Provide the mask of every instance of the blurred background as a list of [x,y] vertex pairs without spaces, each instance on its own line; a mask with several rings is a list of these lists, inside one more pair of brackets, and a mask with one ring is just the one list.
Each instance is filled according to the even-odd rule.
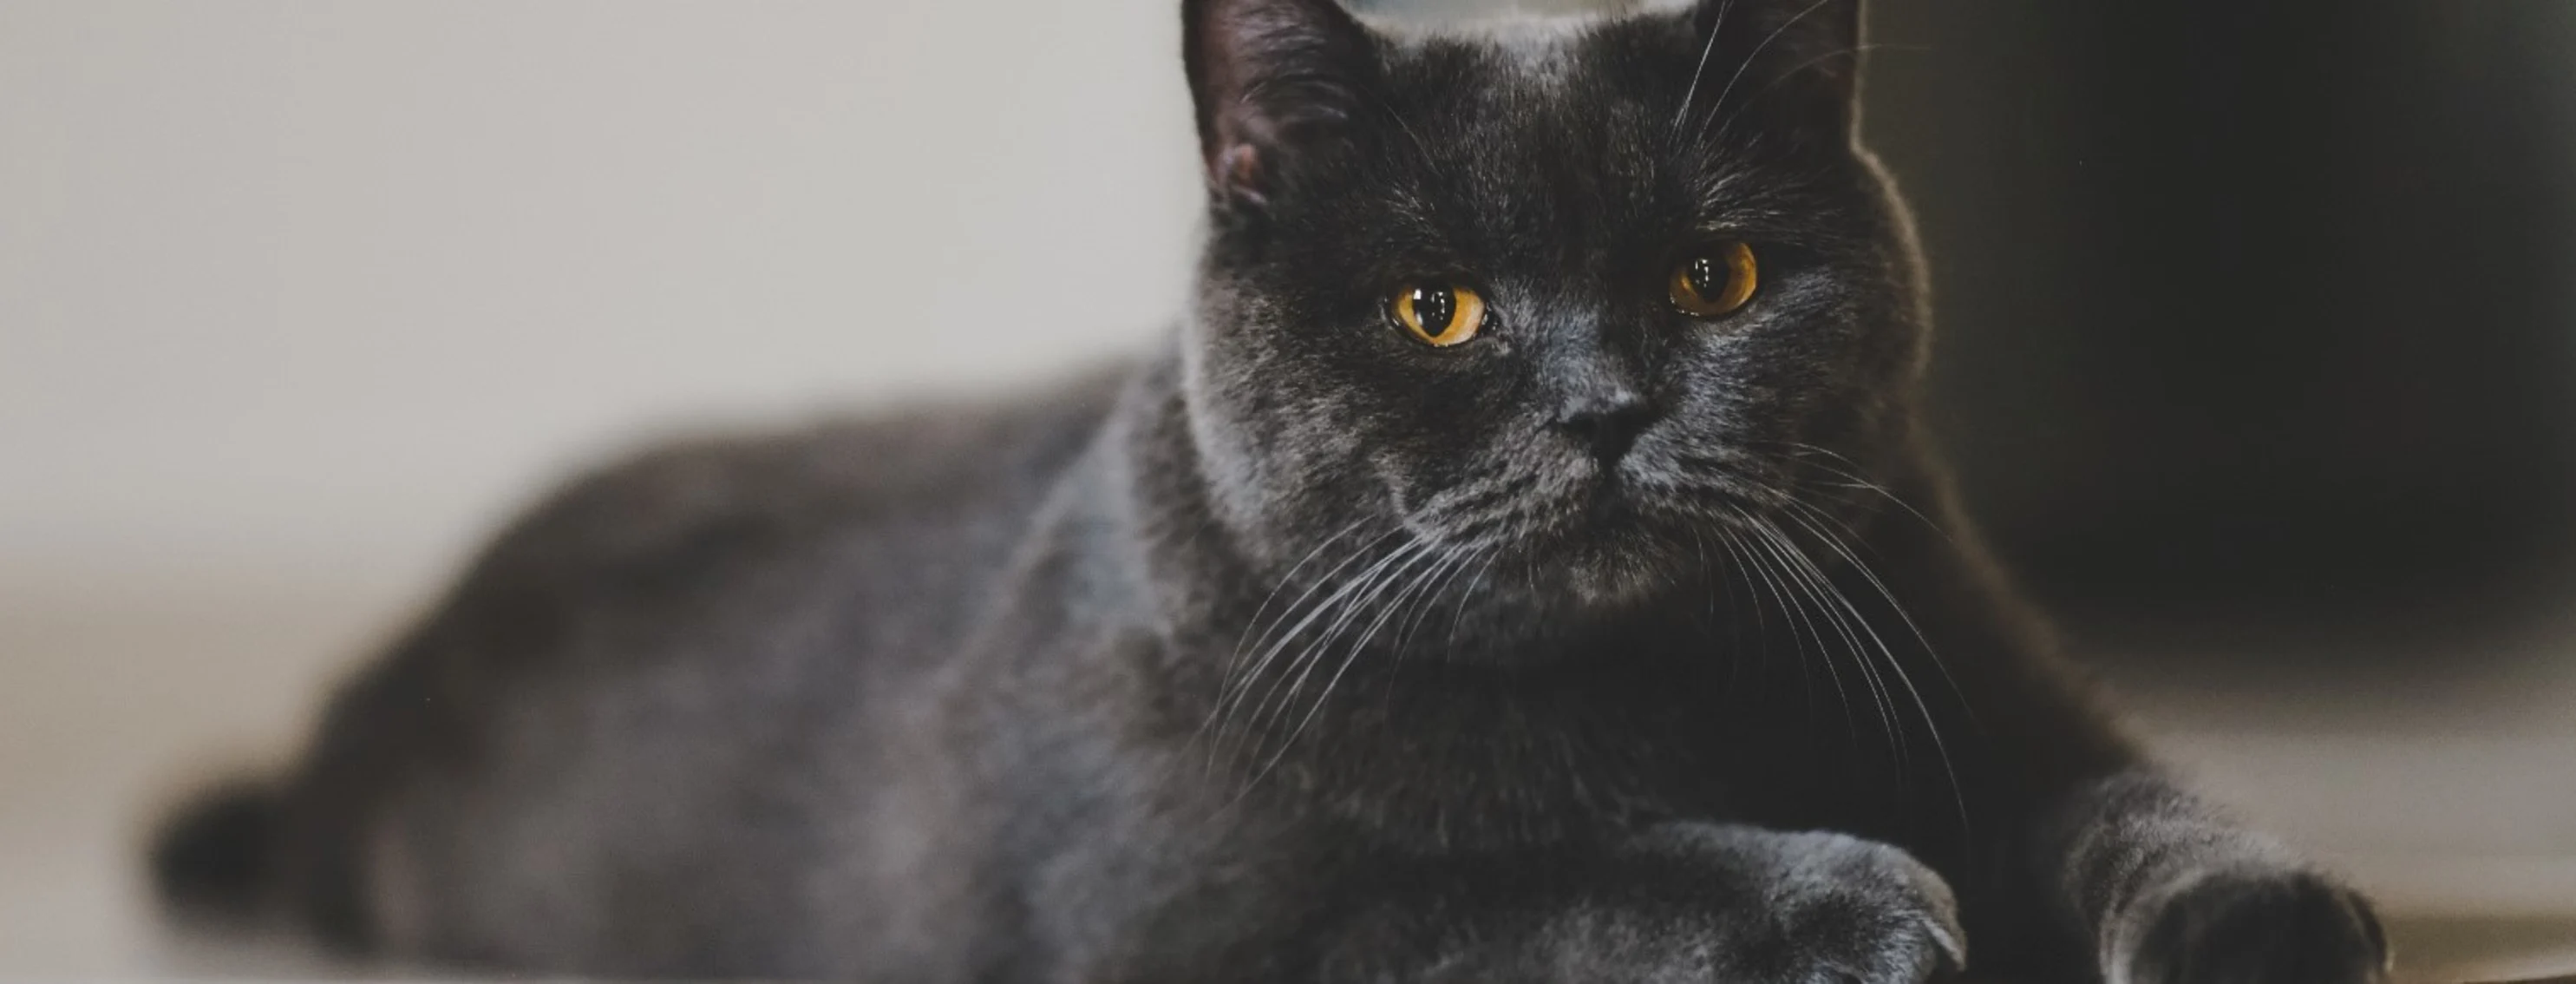
[[[857,410],[917,395],[1021,386],[1144,344],[1179,308],[1199,197],[1172,3],[900,0],[847,3],[552,0],[511,4],[0,0],[0,976],[169,972],[133,862],[142,826],[191,781],[282,755],[333,678],[424,601],[494,523],[566,470],[649,435]],[[2426,974],[2526,971],[2576,933],[2576,7],[2576,3],[2349,0],[2332,5],[1879,2],[1865,126],[1918,207],[1939,301],[1935,410],[1983,523],[2168,755],[2219,794],[2370,884],[2400,919],[2399,945]],[[1500,0],[1381,0],[1403,12],[1491,11]]]

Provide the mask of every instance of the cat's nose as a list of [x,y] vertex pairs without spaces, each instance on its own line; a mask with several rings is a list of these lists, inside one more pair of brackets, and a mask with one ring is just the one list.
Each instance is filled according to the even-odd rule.
[[1628,451],[1638,435],[1655,417],[1654,405],[1642,394],[1626,385],[1588,392],[1569,398],[1559,410],[1553,422],[1557,428],[1591,449],[1604,463],[1616,461]]

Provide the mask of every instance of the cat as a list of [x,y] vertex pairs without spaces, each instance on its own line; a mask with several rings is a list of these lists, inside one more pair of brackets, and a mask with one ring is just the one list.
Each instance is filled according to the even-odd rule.
[[1207,185],[1207,230],[1189,315],[1134,362],[1013,403],[924,407],[898,417],[657,449],[579,480],[506,530],[432,614],[336,696],[308,753],[286,776],[219,791],[167,828],[154,862],[177,912],[279,915],[349,952],[506,972],[944,982],[1605,981],[1916,982],[1974,967],[1997,979],[2339,984],[2383,979],[2388,947],[2360,894],[2180,790],[2121,733],[1987,558],[1956,504],[1916,410],[1930,319],[1909,216],[1856,134],[1858,0],[1734,0],[1434,27],[1362,19],[1328,0],[1184,0],[1183,49]]

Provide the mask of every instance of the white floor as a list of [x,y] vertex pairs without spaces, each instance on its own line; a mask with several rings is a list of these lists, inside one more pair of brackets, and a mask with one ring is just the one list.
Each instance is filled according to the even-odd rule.
[[[66,578],[0,582],[0,910],[0,977],[117,977],[206,972],[199,957],[174,958],[151,918],[135,863],[144,826],[181,791],[212,775],[269,761],[292,741],[334,673],[395,624],[417,597],[416,579],[348,577],[132,585],[116,591]],[[2495,919],[2547,937],[2550,918],[2576,928],[2576,785],[2568,779],[2576,748],[2576,632],[2541,631],[2511,643],[2548,657],[2519,661],[2530,669],[2445,689],[2370,683],[2292,696],[2257,685],[2233,694],[2147,685],[2145,721],[2163,749],[2214,790],[2366,880],[2399,917],[2444,917],[2454,937],[2459,920]],[[2548,954],[2523,952],[2520,965],[2493,962],[2514,952],[2401,928],[2400,942],[2441,961],[2416,979],[2452,979],[2472,957],[2496,974],[2544,969]]]

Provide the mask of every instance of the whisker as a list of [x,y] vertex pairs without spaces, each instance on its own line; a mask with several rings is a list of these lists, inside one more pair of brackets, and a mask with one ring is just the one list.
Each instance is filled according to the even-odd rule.
[[[1388,700],[1392,699],[1393,692],[1398,683],[1397,676],[1411,648],[1415,634],[1435,610],[1439,597],[1451,588],[1466,569],[1491,549],[1469,545],[1452,549],[1451,554],[1455,559],[1439,584],[1425,592],[1412,621],[1399,633],[1394,645],[1395,652],[1386,677]],[[1464,601],[1462,597],[1458,611],[1463,617]],[[1450,642],[1453,647],[1455,622]]]
[[[1851,489],[1873,493],[1908,513],[1945,540],[1955,544],[1947,530],[1922,511],[1886,487],[1867,478],[1863,466],[1841,453],[1816,445],[1799,442],[1775,442],[1795,452],[1808,464],[1846,481]],[[1816,461],[1812,455],[1823,455],[1841,463],[1842,468]]]
[[[1964,834],[1969,831],[1969,819],[1963,791],[1936,719],[1922,695],[1901,662],[1874,629],[1869,629],[1873,640],[1913,702],[1940,757]],[[1842,557],[1844,562],[1871,582],[1911,628],[1912,620],[1875,574],[1843,543],[1828,532],[1792,513],[1788,515]],[[1923,651],[1947,679],[1948,673],[1928,640],[1917,629],[1916,634]],[[1836,596],[1843,606],[1858,616],[1857,607],[1837,589]],[[1814,562],[1801,553],[1800,558],[1814,571]],[[1967,707],[1964,696],[1960,695],[1961,707]],[[1954,680],[1951,685],[1955,696],[1957,689]],[[1864,618],[1860,624],[1869,628]]]
[[[1385,607],[1353,643],[1306,712],[1281,742],[1266,764],[1251,777],[1247,785],[1256,785],[1283,759],[1329,700],[1338,684],[1365,651],[1378,632],[1401,610],[1404,600],[1428,582],[1432,573],[1438,570],[1440,564],[1436,561],[1389,599]],[[1433,553],[1427,550],[1422,554],[1444,558],[1452,555],[1448,552]],[[1320,658],[1308,667],[1310,671],[1321,662]],[[1288,711],[1290,705],[1282,704],[1282,715]],[[1389,578],[1403,576],[1401,572]],[[1302,677],[1298,689],[1302,691]]]
[[1401,563],[1379,565],[1369,577],[1369,587],[1351,603],[1346,605],[1324,633],[1304,648],[1281,675],[1286,686],[1275,686],[1254,711],[1252,721],[1259,722],[1259,730],[1265,733],[1294,708],[1297,699],[1333,645],[1349,627],[1369,617],[1367,612],[1421,560],[1435,555],[1431,541],[1413,540],[1387,559]]
[[1733,0],[1727,0],[1720,7],[1712,25],[1710,32],[1672,125],[1676,133],[1678,133],[1691,108],[1698,87],[1721,33],[1727,16],[1733,5]]
[[[1318,545],[1288,570],[1282,577],[1278,585],[1267,595],[1248,621],[1235,651],[1228,661],[1227,671],[1229,675],[1238,667],[1243,657],[1254,645],[1254,630],[1262,627],[1264,616],[1273,602],[1294,582],[1298,573],[1330,547],[1369,522],[1369,518],[1364,517],[1346,526]],[[1334,569],[1336,571],[1366,552],[1364,547]],[[1321,581],[1315,588],[1310,588],[1308,593],[1321,588]],[[1324,576],[1329,579],[1331,571]]]
[[1459,596],[1445,648],[1454,652],[1457,646],[1457,634],[1473,598],[1482,588],[1485,578],[1490,572],[1493,565],[1504,552],[1503,545],[1497,544],[1483,549],[1484,559],[1478,566],[1477,571],[1466,590]]
[[1792,27],[1834,0],[1818,0],[1776,28],[1759,43],[1745,58],[1712,105],[1712,115],[1716,108],[1724,106],[1727,97],[1762,53]]
[[[1229,712],[1256,683],[1286,640],[1273,647],[1270,636],[1319,594],[1334,586],[1334,577],[1368,555],[1371,548],[1402,531],[1393,529],[1360,545],[1288,605],[1272,623],[1262,626],[1262,614],[1294,579],[1295,573],[1333,544],[1368,521],[1364,519],[1343,529],[1298,562],[1264,601],[1246,627],[1245,636],[1251,643],[1240,642],[1220,677],[1217,697],[1191,742],[1209,741],[1208,768],[1214,770],[1221,741],[1210,741],[1211,735],[1220,738]],[[1291,629],[1287,638],[1292,638],[1332,603],[1332,595],[1316,603],[1314,612]],[[1269,646],[1265,655],[1248,668],[1242,666],[1246,651],[1260,651]],[[1255,627],[1261,630],[1255,638]]]
[[[1743,580],[1745,595],[1750,604],[1754,622],[1756,645],[1762,652],[1762,672],[1767,680],[1770,669],[1767,619],[1764,613],[1760,595],[1750,578],[1752,571],[1733,526],[1720,526],[1715,529],[1732,562],[1736,573],[1745,576],[1730,579],[1730,586],[1736,580]],[[1730,619],[1731,625],[1739,620]]]
[[1418,600],[1418,608],[1413,618],[1400,629],[1395,639],[1396,658],[1400,661],[1418,631],[1435,609],[1438,598],[1450,588],[1482,551],[1464,546],[1451,549],[1440,565],[1436,565],[1432,577],[1438,579],[1438,584],[1427,587]]
[[[1757,519],[1752,532],[1757,533],[1756,545],[1764,547],[1780,564],[1783,579],[1816,606],[1842,639],[1867,687],[1884,734],[1893,753],[1898,750],[1900,739],[1888,699],[1860,644],[1858,636],[1828,599],[1827,593],[1814,576],[1811,565],[1802,565],[1803,556],[1784,544],[1776,527]],[[1834,665],[1830,651],[1821,636],[1818,641],[1830,669]]]
[[[1275,632],[1319,593],[1331,588],[1337,592],[1347,588],[1335,584],[1333,579],[1345,569],[1369,556],[1371,550],[1388,539],[1403,533],[1401,528],[1389,530],[1359,547],[1348,557],[1323,574],[1318,580],[1283,610],[1278,618],[1265,627],[1249,647],[1249,651],[1274,652],[1280,641],[1272,639]],[[1288,630],[1289,637],[1302,630],[1311,615]],[[1239,644],[1235,660],[1239,661],[1247,649]],[[1328,598],[1316,604],[1329,604],[1332,599]]]
[[[1251,699],[1251,691],[1288,645],[1300,637],[1314,621],[1336,612],[1324,639],[1329,640],[1348,619],[1354,601],[1376,583],[1387,568],[1420,547],[1421,541],[1409,540],[1393,550],[1314,605],[1297,624],[1278,637],[1245,676],[1241,686],[1221,701],[1218,711],[1228,722],[1244,712]],[[1269,692],[1275,695],[1288,672],[1294,672],[1298,660],[1292,659],[1278,681],[1273,682]],[[1217,742],[1210,751],[1213,756],[1222,748],[1225,725],[1221,722]],[[1270,699],[1266,695],[1261,702],[1265,707]]]
[[1693,539],[1694,555],[1704,576],[1716,581],[1716,587],[1724,593],[1729,617],[1722,617],[1718,609],[1720,597],[1713,591],[1708,598],[1704,625],[1709,626],[1724,625],[1728,634],[1726,655],[1728,663],[1728,693],[1735,693],[1740,689],[1744,652],[1738,620],[1730,616],[1735,612],[1733,592],[1736,571],[1731,568],[1724,577],[1714,574],[1716,559],[1710,556],[1706,534],[1697,524],[1689,527]]
[[[1876,647],[1878,657],[1893,667],[1895,659],[1875,630],[1840,590],[1786,534],[1766,521],[1764,530],[1777,549],[1787,555],[1783,562],[1801,571],[1822,605],[1841,611],[1836,617],[1849,633],[1855,626]],[[1910,781],[1912,759],[1907,731],[1901,721],[1893,686],[1889,684],[1858,638],[1849,639],[1853,658],[1871,683],[1873,699],[1881,713],[1896,768],[1898,801],[1911,804]]]
[[1873,43],[1856,45],[1813,57],[1776,75],[1760,89],[1753,92],[1723,119],[1718,124],[1709,141],[1715,143],[1722,141],[1734,121],[1769,93],[1798,74],[1837,58],[1857,58],[1864,53],[1883,50],[1912,51],[1928,51],[1928,46],[1885,43]]
[[[1984,727],[1977,719],[1974,708],[1930,640],[1889,586],[1843,541],[1817,529],[1820,539],[1839,554],[1856,573],[1860,574],[1907,628],[1928,660],[1932,662],[1972,729],[1982,732]],[[1792,502],[1810,512],[1816,512],[1815,506]],[[1915,698],[1919,704],[1923,701],[1919,695]]]
[[[1755,561],[1754,570],[1764,580],[1776,602],[1790,621],[1792,641],[1798,652],[1803,672],[1807,672],[1812,681],[1811,666],[1805,644],[1797,629],[1803,625],[1807,636],[1815,639],[1818,655],[1828,672],[1846,722],[1847,734],[1857,743],[1857,721],[1853,716],[1848,694],[1823,635],[1803,606],[1792,603],[1793,595],[1785,588],[1785,583],[1764,560],[1764,554],[1753,548],[1759,544],[1747,544],[1745,553]],[[1810,683],[1810,701],[1812,705],[1812,683]],[[1749,529],[1751,520],[1745,517]]]

